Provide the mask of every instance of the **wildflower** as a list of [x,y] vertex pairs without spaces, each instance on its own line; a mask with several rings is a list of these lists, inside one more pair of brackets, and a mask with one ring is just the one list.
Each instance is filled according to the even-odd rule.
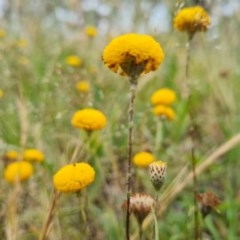
[[196,199],[200,202],[201,208],[201,212],[203,216],[204,217],[205,217],[210,213],[212,209],[216,209],[217,206],[220,205],[221,202],[219,198],[213,193],[209,191],[202,193],[198,193],[196,197],[198,198]]
[[53,180],[54,185],[56,189],[62,192],[76,192],[81,190],[93,182],[95,178],[95,172],[94,170],[89,164],[81,162],[82,163],[78,163],[70,164],[64,166],[54,175]]
[[3,96],[3,92],[1,88],[0,90],[0,98],[4,97]]
[[148,167],[148,165],[154,161],[155,161],[155,158],[151,153],[147,152],[140,152],[136,154],[133,158],[133,162],[136,166],[141,167]]
[[27,161],[43,162],[45,158],[44,154],[39,150],[37,149],[26,149],[23,153],[23,159]]
[[[149,213],[150,213],[151,209],[155,207],[155,200],[150,196],[146,194],[136,193],[130,197],[130,213],[133,213],[137,220],[140,225]],[[124,201],[123,208],[126,209],[127,203],[125,202]]]
[[85,108],[74,113],[73,117],[71,122],[74,127],[83,129],[87,131],[98,130],[104,128],[107,122],[107,120],[105,116],[101,111],[94,109],[89,108]]
[[151,36],[147,35],[131,33],[117,37],[110,42],[105,48],[103,52],[103,58],[104,64],[114,72],[119,73],[122,75],[127,75],[131,77],[135,77],[140,75],[142,73],[147,73],[156,70],[162,62],[164,58],[164,54],[162,49],[159,43],[154,40]]
[[80,92],[84,93],[88,93],[90,88],[89,82],[87,81],[79,81],[76,86],[76,87]]
[[78,67],[82,65],[82,60],[77,56],[73,55],[69,55],[66,59],[66,64],[74,67]]
[[199,6],[194,6],[196,7],[189,7],[181,9],[176,15],[174,19],[174,27],[180,31],[186,31],[191,36],[193,36],[196,32],[201,31],[206,31],[208,27],[210,24],[210,18],[208,14],[203,8]]
[[166,119],[170,120],[174,120],[175,118],[175,111],[170,107],[169,107],[162,105],[157,105],[159,106],[154,107],[153,112],[155,115],[160,117],[164,120]]
[[92,38],[96,36],[97,34],[97,28],[93,26],[86,26],[84,29],[85,34],[89,37]]
[[21,182],[26,180],[33,175],[33,168],[31,164],[25,161],[15,161],[17,162],[10,163],[6,168],[4,172],[4,179],[9,182],[12,183],[13,183],[17,180]]
[[4,29],[0,29],[0,38],[2,38],[6,36],[6,33]]
[[28,58],[24,56],[19,56],[21,57],[17,57],[19,58],[17,59],[19,64],[24,65],[28,65],[29,63],[29,59]]
[[153,185],[156,190],[160,190],[165,180],[166,174],[167,163],[161,161],[157,161],[152,163],[149,166],[149,171],[150,179]]
[[9,150],[11,151],[7,151],[3,157],[3,160],[13,160],[11,161],[17,160],[19,153],[18,152],[14,150]]
[[151,101],[153,105],[163,105],[168,106],[175,102],[176,98],[176,93],[172,90],[168,88],[161,88],[153,93],[151,97]]
[[22,38],[20,38],[17,42],[17,44],[16,42],[17,47],[22,48],[26,48],[28,44],[27,40]]

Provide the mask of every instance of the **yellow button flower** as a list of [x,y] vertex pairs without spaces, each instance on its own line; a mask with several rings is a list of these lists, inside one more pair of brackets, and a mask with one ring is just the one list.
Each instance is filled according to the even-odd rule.
[[82,65],[82,60],[77,56],[73,55],[69,55],[66,59],[66,64],[73,67],[78,67]]
[[0,29],[0,38],[2,38],[6,36],[6,33],[4,29]]
[[154,107],[153,112],[155,115],[160,117],[164,119],[173,120],[175,119],[175,111],[170,107],[169,107],[162,105],[156,105],[158,106]]
[[17,159],[19,154],[18,153],[17,151],[13,150],[9,150],[9,152],[8,150],[4,156],[4,159],[9,160],[16,160]]
[[133,158],[133,162],[136,166],[144,168],[149,166],[148,165],[154,161],[155,161],[155,158],[151,153],[147,152],[140,152],[136,154]]
[[168,106],[175,102],[176,100],[176,93],[172,90],[168,88],[162,88],[153,93],[153,95],[151,97],[151,101],[153,105],[163,105]]
[[131,33],[117,37],[110,42],[105,48],[103,52],[103,60],[106,66],[114,72],[119,73],[123,75],[133,76],[137,76],[143,73],[147,73],[156,70],[162,62],[164,58],[164,53],[159,43],[155,41],[152,37],[148,35]]
[[107,122],[107,120],[105,116],[101,111],[94,109],[89,108],[85,108],[85,109],[75,112],[72,118],[72,124],[74,127],[83,129],[87,131],[98,130],[104,128]]
[[21,182],[26,180],[33,175],[33,169],[32,165],[28,162],[24,161],[19,161],[12,163],[7,166],[4,172],[4,179],[9,182],[12,183],[13,183],[17,180]]
[[3,92],[0,88],[0,98],[4,97],[3,96]]
[[88,93],[90,89],[90,85],[88,81],[80,81],[76,84],[76,88],[81,92],[84,93]]
[[92,38],[96,36],[98,32],[97,33],[97,28],[94,26],[86,26],[84,29],[85,34],[89,37]]
[[24,149],[23,155],[23,159],[27,161],[43,162],[45,158],[44,154],[39,150],[37,149],[26,149],[25,151]]
[[192,35],[197,32],[200,31],[206,31],[208,27],[210,24],[210,18],[208,14],[203,8],[199,6],[194,6],[196,7],[189,7],[181,9],[176,15],[174,19],[174,27],[180,31],[185,31]]
[[21,39],[17,40],[17,44],[16,42],[17,47],[22,48],[26,48],[28,45],[28,41],[26,39],[20,38]]
[[81,162],[83,163],[79,163],[69,164],[64,166],[54,175],[53,180],[54,185],[56,189],[62,192],[75,192],[79,191],[87,186],[93,182],[95,178],[95,171],[89,164]]

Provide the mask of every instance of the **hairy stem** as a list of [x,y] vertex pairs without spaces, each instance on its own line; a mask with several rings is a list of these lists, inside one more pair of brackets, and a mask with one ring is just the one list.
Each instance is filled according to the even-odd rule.
[[126,222],[126,239],[129,240],[130,240],[130,202],[131,190],[132,170],[132,155],[133,135],[133,130],[134,122],[133,124],[134,108],[134,104],[136,89],[137,84],[136,80],[137,79],[132,77],[130,80],[130,98],[128,114],[128,159],[127,178],[127,203]]

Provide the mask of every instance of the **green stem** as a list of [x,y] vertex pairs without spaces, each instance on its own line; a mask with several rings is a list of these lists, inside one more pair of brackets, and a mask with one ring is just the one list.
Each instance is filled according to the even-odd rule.
[[128,159],[127,178],[127,203],[126,222],[126,239],[129,240],[130,240],[130,202],[131,190],[132,170],[132,155],[133,135],[133,130],[134,122],[133,124],[134,108],[134,102],[135,98],[136,90],[137,85],[136,78],[132,77],[131,79],[130,77],[130,93],[131,93],[129,105],[128,118]]
[[190,90],[189,75],[190,53],[192,43],[193,35],[189,35],[187,46],[187,57],[186,62],[185,75],[186,79],[185,82],[187,85],[187,93],[188,109],[190,121],[190,128],[191,148],[191,162],[193,177],[193,194],[194,214],[194,240],[198,240],[199,236],[199,228],[198,209],[198,205],[196,197],[198,185],[197,177],[195,168],[196,168],[195,146],[195,133],[196,129],[195,127],[193,110],[192,103],[192,94]]

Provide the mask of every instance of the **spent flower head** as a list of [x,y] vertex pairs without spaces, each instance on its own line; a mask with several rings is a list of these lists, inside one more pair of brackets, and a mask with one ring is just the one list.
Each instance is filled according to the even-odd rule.
[[44,161],[45,157],[42,151],[39,150],[34,148],[32,148],[24,150],[23,155],[23,159],[27,161],[42,162]]
[[165,180],[166,175],[166,171],[167,165],[165,162],[161,161],[157,161],[152,163],[149,165],[149,173],[150,179],[153,185],[156,190],[160,190]]
[[[131,213],[135,216],[139,224],[142,224],[143,221],[150,212],[153,207],[154,209],[156,202],[155,204],[155,200],[150,196],[146,194],[142,193],[136,193],[130,197],[130,209],[129,207],[130,213]],[[126,200],[123,204],[123,208],[125,209],[127,208],[127,204]]]
[[13,184],[16,180],[17,181],[21,182],[26,180],[33,175],[33,169],[32,165],[28,162],[24,161],[17,161],[12,163],[11,163],[8,165],[4,171],[4,179],[9,182]]
[[154,156],[150,152],[142,151],[144,152],[140,152],[134,155],[133,160],[133,162],[136,166],[144,168],[148,167],[149,164],[156,160]]
[[106,46],[103,52],[103,60],[106,66],[114,72],[119,73],[122,75],[127,75],[131,77],[136,77],[143,73],[147,73],[151,71],[155,71],[159,66],[162,62],[164,58],[164,54],[162,49],[159,43],[152,38],[151,36],[142,34],[131,33],[129,34],[125,34],[115,38]]
[[69,164],[64,166],[54,175],[53,180],[54,185],[56,189],[62,192],[77,192],[81,190],[86,187],[94,181],[95,177],[95,171],[89,164],[82,162],[78,163]]
[[151,97],[151,103],[154,105],[162,105],[169,106],[175,102],[177,97],[175,91],[172,90],[168,88],[161,88],[153,93]]
[[208,14],[202,7],[198,6],[193,6],[195,7],[187,7],[179,10],[176,15],[174,19],[174,26],[177,30],[186,32],[190,35],[188,36],[192,36],[197,32],[202,31],[206,31],[208,27],[210,24],[210,18]]
[[85,108],[74,113],[74,114],[71,121],[72,125],[77,128],[83,129],[87,131],[99,130],[105,127],[107,122],[107,119],[105,115],[100,111],[95,109],[89,108]]

